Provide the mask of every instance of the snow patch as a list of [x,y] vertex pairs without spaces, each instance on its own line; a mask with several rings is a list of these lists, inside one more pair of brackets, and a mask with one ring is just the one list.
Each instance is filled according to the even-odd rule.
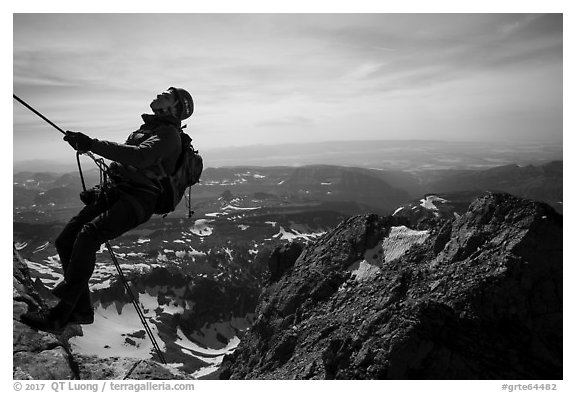
[[[233,353],[239,344],[238,332],[244,331],[250,327],[253,314],[249,314],[245,318],[237,317],[232,318],[230,321],[204,325],[199,332],[194,332],[190,338],[186,337],[178,327],[177,334],[178,340],[174,343],[180,346],[183,353],[193,356],[209,364],[193,373],[193,377],[197,378],[211,373],[217,370],[226,354]],[[222,343],[217,337],[224,337],[228,340],[227,343]]]
[[360,261],[357,261],[347,269],[352,272],[354,279],[358,281],[362,281],[375,275],[380,270],[378,266],[373,265],[364,260]]
[[19,251],[27,247],[28,243],[26,242],[16,242],[14,245],[15,249]]
[[196,235],[202,237],[206,236],[210,236],[213,232],[213,228],[208,225],[208,224],[214,220],[200,219],[199,220],[195,220],[194,225],[190,229],[191,232]]
[[54,270],[55,266],[47,266],[43,264],[35,262],[30,261],[25,258],[25,262],[29,269],[35,272],[37,277],[38,275],[41,281],[49,288],[51,288],[59,281],[63,279],[63,275]]
[[158,298],[149,294],[150,293],[145,292],[145,293],[138,293],[138,299],[142,307],[145,312],[149,312],[154,311],[156,315],[161,314],[171,314],[171,315],[184,313],[185,310],[182,306],[172,303],[160,305],[158,302]]
[[183,349],[183,353],[185,349],[190,354],[208,363],[213,363],[216,357],[223,356],[228,353],[231,353],[237,346],[241,342],[237,336],[232,337],[224,347],[220,349],[215,349],[201,346],[187,338],[178,326],[177,333],[178,338],[174,343]]
[[210,324],[205,324],[200,330],[193,333],[191,339],[203,346],[209,348],[221,348],[225,345],[220,341],[219,337],[224,337],[228,340],[239,334],[237,333],[249,329],[253,321],[254,314],[250,313],[243,317],[232,317],[230,320],[218,322]]
[[226,212],[218,212],[214,213],[206,213],[205,216],[210,217],[215,217],[228,215],[228,213]]
[[191,248],[189,252],[189,255],[194,256],[205,256],[206,254],[207,253],[196,250],[193,248]]
[[429,195],[419,201],[421,202],[420,206],[430,210],[438,210],[437,206],[434,204],[435,202],[440,203],[445,203],[448,201],[444,199],[436,196],[437,195]]
[[[132,357],[140,359],[150,359],[155,352],[148,336],[141,334],[143,328],[136,311],[131,303],[125,304],[118,313],[115,302],[104,308],[100,303],[95,310],[95,319],[92,325],[82,325],[83,336],[70,337],[69,342],[74,352],[103,357],[119,356],[124,357]],[[165,344],[159,336],[157,327],[154,323],[150,323],[150,328],[161,350],[166,351]],[[128,335],[138,333],[137,337]]]
[[49,246],[49,242],[45,242],[44,244],[36,248],[33,252],[34,253],[40,252],[41,251],[45,249]]
[[382,245],[383,253],[383,261],[386,262],[391,261],[400,257],[406,253],[414,244],[421,244],[429,237],[429,231],[425,230],[421,231],[412,230],[404,226],[392,227],[389,235],[383,239]]
[[382,246],[384,241],[381,241],[373,248],[365,251],[362,260],[359,260],[352,264],[347,270],[350,271],[353,278],[358,281],[362,281],[367,279],[373,276],[378,273],[382,264],[382,257],[384,252]]
[[[209,365],[198,370],[192,374],[192,378],[198,378],[209,374],[213,372],[217,371],[225,355],[233,353],[236,348],[240,342],[239,338],[235,335],[228,343],[223,350],[218,351],[218,354],[210,356],[201,356],[196,354],[190,350],[186,348],[182,347],[182,344],[178,343],[182,348],[182,352],[189,355],[193,356],[204,362],[209,364]],[[190,340],[186,339],[189,344],[194,348],[202,350],[207,350],[191,342]],[[182,331],[178,330],[179,336]],[[183,343],[187,341],[182,340]]]
[[359,260],[352,264],[347,270],[351,272],[353,278],[359,281],[365,280],[377,274],[384,263],[398,258],[405,254],[414,244],[420,244],[424,242],[429,235],[429,231],[418,231],[410,229],[404,226],[392,227],[388,236],[382,239],[374,248],[366,250],[361,261]]
[[90,285],[90,289],[94,291],[94,290],[98,290],[108,288],[110,287],[112,279],[107,279],[109,280],[102,281],[96,284]]
[[280,226],[280,230],[279,233],[273,236],[273,239],[288,240],[301,239],[310,240],[313,238],[319,237],[327,232],[307,233],[303,233],[295,229],[291,229],[287,230]]
[[249,207],[243,208],[231,205],[231,204],[228,205],[222,208],[222,210],[242,210],[246,211],[259,209],[261,207]]

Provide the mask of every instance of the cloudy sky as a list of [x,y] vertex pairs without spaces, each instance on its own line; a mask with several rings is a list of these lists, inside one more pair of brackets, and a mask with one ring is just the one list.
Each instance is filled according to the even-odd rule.
[[[172,85],[189,89],[196,102],[196,113],[186,122],[196,145],[202,149],[259,144],[338,140],[429,139],[457,141],[562,142],[562,41],[563,21],[560,14],[13,14],[13,92],[65,129],[76,130],[97,138],[122,142],[141,123],[140,114],[150,111],[148,105],[155,95]],[[55,131],[14,101],[14,161],[33,159],[57,159],[71,154],[70,149]]]

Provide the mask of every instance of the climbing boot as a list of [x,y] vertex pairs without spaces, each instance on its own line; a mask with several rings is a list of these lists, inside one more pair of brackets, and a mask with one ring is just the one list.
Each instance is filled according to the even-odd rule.
[[64,302],[60,302],[54,307],[47,310],[41,310],[34,312],[28,312],[21,315],[20,319],[22,322],[35,329],[55,334],[61,334],[64,330],[68,323],[71,313],[70,311],[71,307]]
[[[92,324],[94,320],[94,313],[91,304],[89,290],[87,288],[86,292],[81,296],[68,321],[68,323],[73,324]],[[66,282],[62,281],[51,291],[53,295],[63,300],[66,296]]]

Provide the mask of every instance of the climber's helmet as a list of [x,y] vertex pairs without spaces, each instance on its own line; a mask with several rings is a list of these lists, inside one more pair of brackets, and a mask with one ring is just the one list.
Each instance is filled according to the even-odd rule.
[[157,96],[150,105],[155,114],[162,115],[171,115],[180,120],[184,120],[192,115],[194,108],[194,104],[191,95],[185,90],[181,88],[171,87]]
[[194,103],[192,97],[189,92],[184,89],[180,88],[171,87],[167,90],[177,97],[176,114],[178,119],[183,120],[189,118],[193,114],[194,108]]

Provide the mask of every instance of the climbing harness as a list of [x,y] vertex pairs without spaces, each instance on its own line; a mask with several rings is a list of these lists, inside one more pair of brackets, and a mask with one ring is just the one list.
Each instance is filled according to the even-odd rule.
[[[112,248],[108,240],[105,244],[108,251],[118,272],[119,276],[144,327],[146,332],[150,339],[157,355],[163,364],[167,364],[165,359],[162,353],[139,304],[131,289]],[[83,189],[83,191],[87,191],[80,161],[80,155],[84,154],[93,160],[100,170],[100,187],[105,187],[108,183],[108,166],[105,164],[103,159],[99,159],[89,152],[79,153],[81,152],[76,152],[76,158],[79,172]],[[13,93],[13,98],[51,125],[63,134],[67,134],[63,130],[14,94]]]

